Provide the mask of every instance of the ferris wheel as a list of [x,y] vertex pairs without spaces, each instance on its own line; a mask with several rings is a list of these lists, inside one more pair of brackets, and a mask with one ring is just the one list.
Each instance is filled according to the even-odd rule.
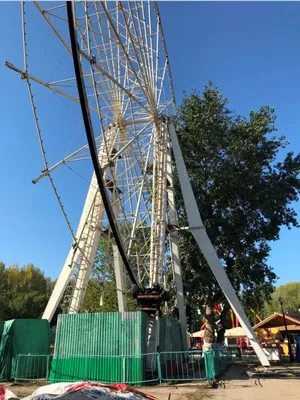
[[[127,310],[128,276],[134,287],[134,295],[143,311],[157,313],[166,299],[166,276],[171,273],[176,286],[178,308],[183,335],[186,335],[186,320],[178,240],[178,228],[174,195],[173,177],[174,157],[182,190],[190,227],[181,228],[191,230],[228,300],[247,333],[264,365],[269,364],[257,343],[253,331],[205,231],[188,177],[174,128],[173,119],[177,113],[169,60],[157,2],[131,1],[126,2],[116,1],[77,1],[64,3],[33,2],[38,18],[46,24],[52,39],[59,43],[70,63],[68,68],[61,68],[60,62],[55,69],[55,79],[31,72],[30,51],[31,44],[28,39],[29,24],[24,1],[22,5],[24,57],[24,69],[7,62],[7,66],[19,73],[27,83],[44,162],[42,173],[32,181],[36,183],[45,178],[49,180],[72,236],[73,242],[42,318],[51,320],[60,302],[64,300],[65,311],[75,314],[81,310],[90,277],[94,270],[95,260],[100,240],[103,244],[104,264],[110,261],[114,266],[119,312]],[[88,142],[51,166],[46,155],[46,147],[33,92],[33,83],[37,84],[67,102],[80,107],[84,131]],[[62,167],[76,162],[80,163],[92,158],[94,169],[77,229],[72,228],[64,202],[54,181],[53,175]],[[107,276],[104,266],[103,279]]]

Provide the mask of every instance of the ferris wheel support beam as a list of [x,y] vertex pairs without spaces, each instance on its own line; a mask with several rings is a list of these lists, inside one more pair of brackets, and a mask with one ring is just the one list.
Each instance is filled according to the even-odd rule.
[[[169,233],[169,237],[171,250],[171,258],[174,268],[174,272],[176,284],[177,300],[179,312],[179,317],[181,328],[182,338],[183,342],[184,350],[188,350],[187,335],[187,322],[184,295],[183,285],[181,264],[180,260],[178,232],[174,230]],[[178,224],[177,215],[175,206],[174,185],[172,165],[171,143],[167,143],[167,179],[169,184],[167,190],[168,210],[169,224],[177,226]]]
[[[126,312],[127,308],[126,285],[125,284],[124,267],[120,253],[116,244],[114,242],[112,246],[113,252],[113,256],[115,273],[116,287],[117,292],[118,308],[119,312]],[[113,192],[112,203],[112,209],[117,223],[120,230],[119,218],[120,216],[120,204],[116,187]]]
[[153,189],[152,210],[151,231],[151,241],[150,264],[150,285],[152,286],[156,284],[162,285],[163,281],[163,266],[165,246],[166,218],[167,179],[166,174],[166,146],[167,126],[165,123],[161,123],[155,127],[154,138],[154,142],[156,157],[153,163],[153,181],[152,185]]
[[[92,268],[93,267],[100,238],[102,226],[98,226],[103,221],[104,209],[100,195],[96,193],[90,214],[90,218],[85,222],[84,233],[79,243],[85,256],[81,261],[79,271],[76,280],[75,287],[70,300],[69,313],[78,313],[82,308],[85,295]],[[96,178],[93,183],[91,181],[91,186],[97,187]],[[88,196],[90,194],[89,190]]]
[[259,344],[256,336],[237,296],[226,274],[214,248],[208,236],[199,211],[189,178],[173,123],[171,121],[168,126],[171,139],[172,147],[180,183],[189,225],[192,233],[198,245],[208,264],[220,286],[230,305],[246,334],[258,358],[263,366],[270,366],[268,359]]

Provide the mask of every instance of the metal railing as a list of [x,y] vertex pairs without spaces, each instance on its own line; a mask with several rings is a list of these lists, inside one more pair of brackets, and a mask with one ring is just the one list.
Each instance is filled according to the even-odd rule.
[[167,381],[201,381],[206,380],[206,373],[202,351],[183,351],[181,352],[163,352],[158,354],[158,364],[160,369],[159,373],[160,379],[160,383]]
[[15,361],[15,365],[13,369],[13,378],[16,382],[19,381],[31,381],[33,380],[48,381],[49,379],[50,356],[46,354],[18,354]]
[[218,377],[232,361],[232,354],[225,349],[218,351],[189,351],[171,352],[151,353],[136,355],[123,355],[119,356],[109,355],[97,355],[93,356],[77,355],[64,355],[54,356],[50,362],[50,355],[34,354],[19,354],[16,358],[14,381],[49,380],[53,383],[60,382],[91,381],[104,383],[123,383],[135,386],[167,382],[184,381],[209,381]]

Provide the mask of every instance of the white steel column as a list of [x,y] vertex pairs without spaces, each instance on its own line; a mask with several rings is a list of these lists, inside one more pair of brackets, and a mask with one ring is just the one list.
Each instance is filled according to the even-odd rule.
[[163,266],[165,251],[166,214],[167,185],[166,172],[166,146],[167,124],[161,123],[160,127],[156,127],[154,142],[153,178],[152,212],[151,231],[151,241],[150,264],[150,285],[152,286],[158,282],[162,287],[163,281]]
[[216,253],[216,252],[206,232],[193,192],[181,151],[173,123],[169,123],[169,130],[177,169],[189,225],[189,227],[205,258],[229,303],[251,343],[252,346],[263,366],[268,366],[270,365],[267,357],[258,343],[257,338],[245,313],[233,288]]
[[95,201],[92,207],[91,218],[89,218],[83,231],[83,236],[79,243],[79,247],[83,250],[84,258],[79,254],[78,258],[80,259],[80,266],[74,290],[71,299],[69,307],[69,313],[78,313],[82,307],[89,279],[94,263],[101,235],[104,213],[104,208],[99,191],[98,191],[95,197]]
[[[118,249],[117,245],[113,241],[113,254],[115,274],[118,305],[119,312],[125,312],[127,309],[126,284],[125,285],[124,267],[123,262]],[[120,218],[120,206],[119,199],[117,191],[117,187],[115,187],[113,191],[112,205],[112,209],[114,214],[115,220],[117,224],[120,230],[119,216]]]
[[[187,323],[184,296],[183,284],[179,248],[179,243],[178,232],[174,229],[169,233],[169,237],[171,250],[171,257],[174,268],[174,273],[176,282],[177,296],[178,305],[179,311],[179,317],[181,326],[182,338],[183,342],[184,350],[188,350],[187,337]],[[171,145],[169,142],[167,145],[167,180],[169,184],[167,188],[168,210],[169,224],[174,226],[178,225],[176,209],[175,207],[174,188],[174,184],[172,166]]]

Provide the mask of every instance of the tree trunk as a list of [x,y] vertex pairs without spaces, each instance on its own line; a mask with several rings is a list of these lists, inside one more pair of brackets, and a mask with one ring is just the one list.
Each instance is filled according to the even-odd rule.
[[206,343],[210,345],[215,342],[215,333],[216,325],[214,319],[214,314],[211,305],[207,304],[205,310],[205,315],[206,325],[204,333],[204,343]]

